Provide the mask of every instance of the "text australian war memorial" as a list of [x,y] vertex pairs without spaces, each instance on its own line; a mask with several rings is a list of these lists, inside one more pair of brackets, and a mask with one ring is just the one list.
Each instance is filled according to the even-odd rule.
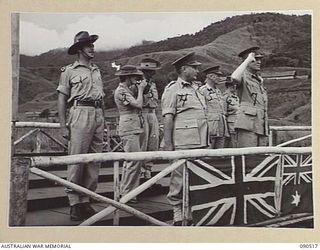
[[75,30],[67,48],[52,50],[37,56],[20,55],[17,110],[12,119],[13,130],[11,176],[15,180],[10,187],[10,226],[180,226],[184,227],[217,226],[313,228],[313,190],[311,140],[311,15],[287,15],[275,13],[261,13],[234,16],[212,24],[192,35],[183,35],[156,42],[150,41],[124,49],[101,51],[96,49],[103,40],[101,35],[86,29]]

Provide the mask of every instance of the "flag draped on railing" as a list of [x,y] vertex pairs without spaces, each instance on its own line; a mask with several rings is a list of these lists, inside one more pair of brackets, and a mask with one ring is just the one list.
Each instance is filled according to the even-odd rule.
[[[281,214],[286,214],[294,212],[306,212],[307,210],[302,203],[312,208],[312,199],[311,184],[312,180],[311,171],[311,156],[288,156],[274,155],[270,156],[260,155],[256,156],[242,156],[230,157],[222,159],[198,160],[188,161],[189,179],[190,204],[194,223],[197,226],[225,226],[253,224],[273,218]],[[298,204],[299,196],[303,193],[305,198],[299,202],[301,209],[292,210],[290,204]],[[294,178],[298,179],[300,184],[290,185],[291,181],[295,183]],[[301,186],[301,182],[309,184]],[[293,168],[299,166],[299,170]]]
[[283,167],[282,172],[282,186],[281,209],[281,214],[284,215],[299,213],[303,213],[308,212],[313,213],[312,184],[312,159],[311,155],[283,155],[282,164]]

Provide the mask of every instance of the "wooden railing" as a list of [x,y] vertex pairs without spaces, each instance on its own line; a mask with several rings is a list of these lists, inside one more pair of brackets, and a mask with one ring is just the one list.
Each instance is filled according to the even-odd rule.
[[[42,129],[56,129],[60,128],[60,123],[31,122],[16,122],[15,125],[16,128],[30,128],[34,130],[29,131],[18,139],[14,141],[14,145],[16,146],[27,138],[36,135],[36,152],[40,153],[42,142],[41,144],[40,134],[45,136],[60,146],[66,151],[67,147],[66,143],[65,143],[60,140],[56,138],[56,136],[51,135]],[[115,125],[106,121],[106,126],[104,136],[104,144],[103,151],[108,152],[123,151],[123,146],[119,136],[111,130],[111,127]],[[277,133],[283,131],[311,131],[312,127],[310,126],[271,126],[270,129],[269,142],[269,146],[274,146],[277,139]],[[304,139],[310,138],[312,136],[308,134]],[[297,142],[301,141],[298,137]],[[285,146],[286,144],[280,145]]]
[[[270,126],[269,142],[269,146],[274,146],[274,142],[278,141],[277,140],[277,132],[284,131],[311,131],[312,129],[312,127],[310,126]],[[306,138],[304,139],[306,139],[312,136],[311,135]]]
[[[28,171],[59,183],[89,196],[93,199],[109,204],[110,206],[95,215],[82,223],[81,225],[91,225],[119,209],[123,210],[136,216],[154,225],[167,225],[167,224],[131,208],[124,204],[140,194],[161,179],[179,167],[185,164],[186,160],[193,159],[198,159],[210,157],[221,157],[260,154],[311,154],[311,147],[256,147],[253,148],[223,149],[212,150],[208,149],[185,150],[177,151],[138,152],[132,153],[104,153],[86,154],[63,156],[48,157],[44,156],[38,157],[31,157],[25,164],[23,168],[17,164],[12,165],[12,173],[17,172],[21,176],[27,179],[27,175],[21,173],[21,169]],[[116,188],[114,200],[96,194],[91,191],[62,179],[37,168],[40,167],[44,168],[54,165],[58,165],[113,161],[117,181],[119,178],[119,161],[125,161],[157,160],[166,160],[175,161],[155,176],[118,200],[117,194],[119,194],[119,187]],[[26,201],[17,201],[16,198],[22,199],[20,187],[17,195],[15,192],[15,186],[11,185],[11,198],[12,201],[10,210],[21,210],[26,211],[26,207],[22,208],[21,204],[26,204]],[[184,185],[183,207],[187,207],[188,187]],[[11,222],[20,221],[24,221],[20,219],[10,219]],[[21,217],[22,212],[18,213],[13,213],[13,215],[17,214]],[[21,183],[27,183],[27,180],[21,180]],[[184,184],[187,180],[185,174],[184,176]],[[118,220],[115,216],[114,225]],[[186,211],[184,211],[184,218],[186,218]],[[23,199],[26,200],[26,191]]]
[[[12,182],[10,194],[10,225],[23,225],[26,214],[26,204],[28,185],[28,175],[26,172],[31,172],[35,174],[54,181],[62,185],[73,189],[90,197],[95,200],[111,205],[82,223],[81,225],[91,225],[108,215],[114,212],[114,225],[118,225],[119,221],[117,210],[121,209],[153,225],[163,226],[167,224],[124,204],[147,189],[179,167],[183,165],[184,170],[183,185],[183,209],[184,226],[187,217],[188,191],[186,163],[189,159],[198,159],[210,157],[224,157],[261,154],[308,154],[312,152],[311,147],[281,147],[310,137],[312,135],[308,135],[285,143],[285,144],[272,147],[234,148],[217,149],[213,150],[209,149],[201,149],[173,151],[138,152],[130,153],[114,152],[104,153],[84,154],[52,157],[44,156],[33,157],[21,160],[15,158],[12,162],[11,173]],[[104,197],[82,187],[64,180],[45,171],[39,169],[39,167],[44,168],[51,166],[99,162],[104,162],[106,161],[113,161],[114,175],[114,200]],[[174,161],[174,162],[152,178],[124,196],[120,198],[119,181],[120,172],[119,169],[119,161],[156,161],[159,160]],[[37,129],[33,130],[14,142],[17,144],[24,138],[40,131],[39,127],[44,128],[58,128],[59,124],[27,123],[17,123],[17,127],[37,127]],[[311,129],[311,127],[293,127],[286,130],[302,130]],[[285,129],[285,127],[275,127],[272,131],[280,131]],[[14,183],[24,183],[24,189]]]

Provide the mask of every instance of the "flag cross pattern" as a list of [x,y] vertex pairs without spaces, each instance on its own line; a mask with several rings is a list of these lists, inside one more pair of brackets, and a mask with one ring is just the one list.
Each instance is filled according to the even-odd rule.
[[[280,157],[270,157],[263,161],[259,165],[248,171],[246,167],[246,161],[244,156],[231,157],[231,171],[226,173],[211,165],[199,160],[189,161],[193,164],[188,164],[190,180],[190,186],[191,202],[193,202],[191,209],[196,218],[198,212],[205,211],[201,213],[202,218],[197,221],[195,225],[215,225],[225,214],[229,214],[228,224],[233,225],[242,225],[248,223],[248,206],[254,207],[256,211],[269,218],[274,217],[277,213],[274,204],[275,193],[274,192],[274,186],[276,169],[279,165]],[[194,175],[197,180],[199,184],[193,183]],[[271,198],[273,204],[265,200]],[[193,194],[199,198],[193,199]],[[273,173],[268,175],[269,170]]]
[[300,185],[303,180],[306,183],[311,183],[312,181],[312,156],[311,154],[309,155],[283,155],[283,163],[282,161],[283,169],[283,183],[281,183],[285,186],[289,184],[292,180],[294,185]]

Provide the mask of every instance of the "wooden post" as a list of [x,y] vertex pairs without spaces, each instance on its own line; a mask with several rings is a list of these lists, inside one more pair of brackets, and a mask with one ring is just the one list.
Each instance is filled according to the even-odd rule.
[[10,176],[10,182],[9,215],[9,226],[21,226],[25,224],[27,209],[27,204],[28,182],[29,174],[30,160],[25,158],[17,158],[12,158]]
[[11,27],[12,27],[11,31],[12,55],[12,121],[15,122],[17,121],[18,107],[19,85],[19,13],[12,13],[11,18]]
[[278,157],[280,157],[276,172],[275,189],[275,207],[277,211],[278,216],[280,216],[281,212],[281,207],[282,191],[282,187],[283,169],[284,157],[282,154]]
[[273,131],[271,128],[269,136],[269,146],[273,146]]
[[107,151],[110,152],[111,152],[111,141],[110,136],[111,138],[111,132],[110,125],[109,123],[105,123],[107,127]]
[[[114,199],[115,201],[119,201],[120,199],[120,189],[119,172],[119,161],[115,161],[114,164]],[[119,210],[116,210],[114,213],[113,225],[116,226],[120,225],[119,224]]]
[[186,161],[183,167],[183,192],[182,209],[182,226],[187,226],[189,210],[188,204],[189,206],[189,195],[188,188],[189,190],[188,175],[188,168],[187,170],[188,161]]
[[39,130],[36,135],[36,153],[40,153],[41,151],[41,139],[40,130]]
[[11,53],[12,57],[11,59],[12,61],[12,115],[11,122],[12,120],[11,129],[11,156],[12,158],[15,153],[15,147],[13,143],[15,141],[16,133],[15,125],[18,119],[17,120],[18,114],[18,106],[19,84],[19,57],[20,59],[19,52],[19,14],[17,13],[12,13],[11,16],[11,43],[12,49]]

